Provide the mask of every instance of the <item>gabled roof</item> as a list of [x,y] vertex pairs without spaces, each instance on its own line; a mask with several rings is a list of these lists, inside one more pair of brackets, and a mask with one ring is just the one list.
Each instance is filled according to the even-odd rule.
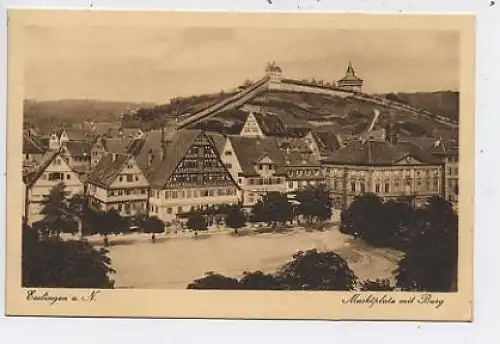
[[66,131],[67,136],[70,141],[82,141],[86,140],[86,138],[83,130],[82,129],[74,128],[62,128],[55,131],[59,139],[64,130],[65,133]]
[[272,136],[277,135],[286,135],[287,131],[286,127],[278,116],[271,114],[253,113],[262,131],[266,135],[270,135]]
[[44,154],[41,158],[38,165],[35,170],[31,171],[23,176],[23,180],[28,187],[32,186],[40,177],[46,169],[59,154],[61,152],[57,151],[49,151]]
[[255,163],[259,161],[265,154],[275,163],[282,166],[285,162],[284,152],[279,149],[279,145],[277,139],[273,137],[263,138],[246,137],[236,136],[230,136],[229,138],[244,174],[253,175],[257,173]]
[[352,141],[345,147],[337,151],[327,158],[323,160],[323,163],[330,164],[360,165],[375,166],[379,165],[382,166],[393,165],[409,155],[415,157],[416,159],[428,164],[440,164],[440,160],[431,155],[412,143],[402,143],[392,144],[387,141],[376,141],[368,140],[364,142],[360,141]]
[[97,185],[105,187],[109,187],[116,179],[119,174],[123,169],[126,163],[130,161],[133,157],[127,154],[111,153],[106,153],[101,159],[95,167],[92,172],[88,179],[88,182]]
[[215,145],[215,147],[219,155],[223,150],[226,142],[226,137],[223,135],[219,133],[207,133],[208,137],[209,135],[213,141]]
[[69,154],[73,157],[81,157],[86,155],[90,156],[91,148],[91,146],[89,142],[81,141],[69,141],[64,144],[64,145],[67,149]]
[[321,154],[328,153],[332,153],[337,150],[342,146],[340,139],[333,131],[323,131],[313,130],[311,133],[317,144],[319,150]]
[[25,133],[23,136],[23,153],[26,154],[42,154],[44,153],[46,149],[40,141],[35,139],[33,136],[29,136]]
[[[170,178],[175,169],[184,157],[190,148],[201,133],[201,130],[193,130],[181,130],[177,131],[171,141],[166,145],[163,160],[154,162],[147,176],[152,186],[158,188],[163,188]],[[208,140],[212,139],[207,135],[206,135]]]
[[130,142],[130,138],[105,138],[104,140],[103,138],[103,143],[104,147],[107,152],[118,153],[125,153],[127,147]]

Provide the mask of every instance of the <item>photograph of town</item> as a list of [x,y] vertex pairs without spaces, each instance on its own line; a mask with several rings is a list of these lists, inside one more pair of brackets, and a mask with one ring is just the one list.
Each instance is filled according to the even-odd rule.
[[48,24],[24,28],[24,86],[22,158],[22,287],[122,289],[176,289],[457,292],[458,259],[459,131],[460,32],[441,30],[362,30],[229,27],[205,27],[69,26],[63,29]]

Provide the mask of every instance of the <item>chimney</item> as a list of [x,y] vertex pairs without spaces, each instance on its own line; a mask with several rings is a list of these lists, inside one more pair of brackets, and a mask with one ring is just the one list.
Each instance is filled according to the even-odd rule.
[[148,155],[147,166],[151,166],[151,165],[153,161],[153,152],[151,148],[148,153]]
[[391,134],[390,143],[394,145],[397,145],[399,142],[399,135],[397,134]]

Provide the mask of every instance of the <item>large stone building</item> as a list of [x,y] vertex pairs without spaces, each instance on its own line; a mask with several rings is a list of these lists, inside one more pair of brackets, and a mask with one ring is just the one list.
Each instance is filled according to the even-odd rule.
[[456,205],[458,204],[459,188],[459,150],[457,142],[449,141],[445,141],[441,139],[436,139],[429,150],[429,152],[442,161],[444,165],[445,177],[444,193],[446,199]]
[[355,197],[367,193],[373,193],[385,199],[403,199],[409,201],[415,206],[421,206],[428,197],[436,195],[443,196],[443,167],[441,161],[412,143],[406,142],[398,142],[396,134],[384,141],[367,140],[363,141],[354,141],[322,161],[325,169],[328,184],[331,190],[335,207],[342,209],[348,207]]

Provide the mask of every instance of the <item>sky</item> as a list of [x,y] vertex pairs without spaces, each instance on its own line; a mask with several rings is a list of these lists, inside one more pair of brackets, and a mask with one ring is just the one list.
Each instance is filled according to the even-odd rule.
[[164,103],[173,97],[216,92],[238,86],[246,79],[257,80],[263,77],[267,61],[275,61],[283,69],[283,77],[301,79],[322,79],[326,81],[339,80],[345,73],[347,62],[351,60],[357,75],[365,80],[364,91],[372,93],[397,92],[423,92],[459,89],[459,34],[453,31],[397,30],[278,29],[197,27],[183,28],[67,26],[63,29],[50,25],[26,27],[24,43],[25,98],[41,100],[76,99],[92,99]]

